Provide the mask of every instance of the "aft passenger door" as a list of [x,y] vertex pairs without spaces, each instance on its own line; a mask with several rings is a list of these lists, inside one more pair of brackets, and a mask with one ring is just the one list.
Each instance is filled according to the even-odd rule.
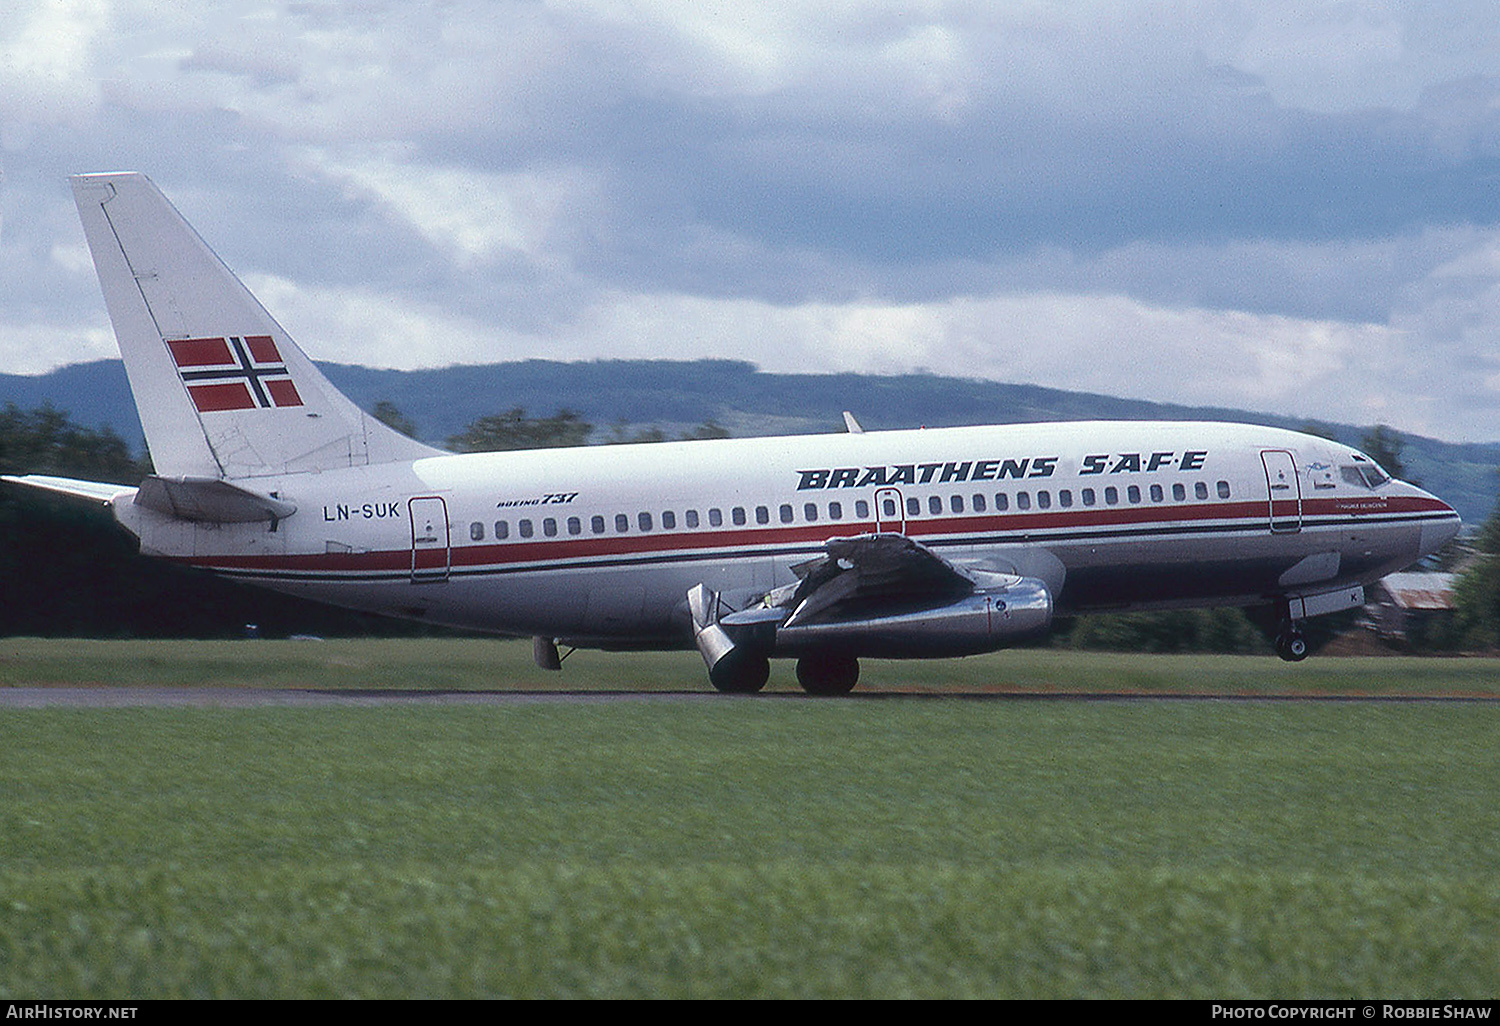
[[1264,450],[1261,455],[1268,486],[1268,513],[1270,530],[1274,533],[1295,533],[1300,531],[1302,519],[1302,502],[1296,465],[1291,453],[1284,450]]
[[445,580],[449,576],[450,562],[450,542],[449,525],[445,501],[438,496],[409,499],[409,514],[412,536],[411,579],[416,582]]

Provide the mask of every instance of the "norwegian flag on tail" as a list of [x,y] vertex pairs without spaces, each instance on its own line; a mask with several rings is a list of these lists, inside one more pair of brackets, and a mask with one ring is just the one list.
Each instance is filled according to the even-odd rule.
[[265,335],[238,337],[218,337],[172,340],[166,343],[197,410],[201,413],[235,410],[303,406],[302,400],[272,338]]

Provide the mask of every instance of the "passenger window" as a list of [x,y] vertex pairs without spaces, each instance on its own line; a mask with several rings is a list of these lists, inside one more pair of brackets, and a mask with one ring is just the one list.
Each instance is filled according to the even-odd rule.
[[856,500],[855,507],[855,514],[858,519],[868,519],[870,512],[869,504],[864,500]]
[[1141,495],[1140,488],[1135,485],[1129,485],[1126,493],[1128,502],[1132,504],[1139,504],[1141,501]]
[[976,494],[972,496],[972,507],[975,512],[985,512],[987,508],[986,500],[984,494]]
[[834,501],[829,503],[828,510],[828,515],[831,520],[838,520],[842,519],[842,507],[840,502]]
[[732,507],[731,517],[734,525],[739,526],[744,526],[747,521],[745,508],[741,507]]
[[1064,489],[1059,491],[1059,505],[1064,508],[1068,508],[1072,506],[1073,500],[1072,494],[1070,490]]
[[598,515],[591,517],[591,529],[594,534],[601,534],[605,532],[606,528],[605,517]]
[[1119,501],[1119,496],[1118,489],[1114,486],[1106,486],[1104,493],[1105,503],[1110,506],[1117,505]]
[[652,515],[648,512],[643,511],[638,513],[638,521],[639,529],[643,532],[650,532],[653,528],[653,520]]
[[896,504],[894,500],[888,498],[883,500],[882,504],[883,510],[883,516],[890,518],[894,518],[897,514]]
[[1229,483],[1224,480],[1217,481],[1217,493],[1220,498],[1226,499],[1231,497],[1231,491]]
[[996,511],[1003,512],[1009,509],[1009,500],[1007,494],[1003,493],[997,493],[994,498]]
[[523,538],[529,538],[533,536],[534,530],[532,522],[528,519],[523,519],[518,522],[518,533]]
[[1081,497],[1082,505],[1086,507],[1093,507],[1096,503],[1096,494],[1093,488],[1085,488],[1081,490]]
[[915,498],[907,498],[907,512],[909,516],[915,516],[920,514],[921,509],[919,500]]
[[573,536],[581,535],[582,531],[581,519],[575,516],[568,518],[567,525],[568,533]]
[[483,541],[485,537],[485,525],[481,522],[473,522],[470,527],[470,537],[474,542]]
[[627,515],[620,513],[615,515],[615,529],[617,533],[626,533],[629,529],[629,519]]
[[1049,491],[1045,490],[1040,490],[1037,494],[1037,507],[1040,509],[1049,509],[1051,506],[1051,496]]
[[964,501],[962,495],[955,495],[950,498],[950,508],[953,513],[960,513],[964,512]]
[[543,519],[543,532],[545,536],[550,537],[556,536],[558,532],[558,527],[556,519],[551,517]]
[[940,497],[936,496],[929,496],[929,512],[934,515],[942,514],[942,501]]
[[1157,484],[1150,485],[1150,496],[1152,502],[1162,502],[1164,499],[1164,493],[1161,485]]
[[495,538],[501,540],[508,538],[509,533],[508,526],[508,522],[504,521],[495,521],[494,528]]
[[769,508],[763,505],[755,507],[756,523],[763,525],[768,524],[770,520]]
[[1029,510],[1031,505],[1030,498],[1028,492],[1017,492],[1016,501],[1017,508],[1021,510]]
[[804,506],[804,513],[805,519],[809,522],[815,522],[818,518],[818,512],[816,504],[807,502]]
[[721,511],[717,508],[710,508],[708,515],[709,523],[711,527],[718,527],[722,526],[723,520]]
[[793,507],[789,504],[782,504],[779,508],[779,516],[780,522],[788,524],[793,522],[794,518],[794,514]]
[[697,510],[691,509],[685,512],[685,526],[690,529],[697,529],[700,525],[700,518]]
[[1186,497],[1186,493],[1185,486],[1181,483],[1174,483],[1172,487],[1172,492],[1174,501],[1185,501]]
[[675,512],[671,511],[664,511],[661,515],[661,522],[663,530],[673,530],[676,526],[676,521]]

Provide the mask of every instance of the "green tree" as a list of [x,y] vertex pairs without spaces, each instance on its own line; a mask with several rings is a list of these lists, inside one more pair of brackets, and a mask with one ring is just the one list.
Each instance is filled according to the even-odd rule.
[[7,403],[0,415],[0,471],[13,474],[44,474],[134,484],[150,472],[149,459],[133,457],[127,443],[108,427],[96,431],[73,423],[68,414],[49,405],[24,411],[12,403]]
[[1162,653],[1198,652],[1203,653],[1264,653],[1271,649],[1264,634],[1239,608],[1212,608],[1206,609],[1094,614],[1078,617],[1068,634],[1066,644],[1074,649]]
[[1415,484],[1420,483],[1408,477],[1408,472],[1402,456],[1407,443],[1397,432],[1385,425],[1377,425],[1362,436],[1360,449],[1376,461],[1392,477]]
[[372,415],[381,422],[407,436],[415,439],[417,435],[417,429],[415,423],[409,418],[391,401],[383,399],[377,402],[372,411]]
[[1468,566],[1462,570],[1454,589],[1454,644],[1468,648],[1491,649],[1500,647],[1500,504],[1495,509],[1474,539],[1474,554]]
[[714,420],[710,419],[683,436],[684,439],[697,440],[719,439],[731,437],[729,430],[719,424]]
[[[636,430],[632,433],[628,424],[622,420],[611,426],[608,444],[631,444],[661,442],[669,440],[666,432],[658,426],[654,425]],[[730,432],[712,419],[678,436],[678,440],[701,440],[726,438],[730,437]]]
[[577,446],[586,444],[594,429],[574,411],[562,408],[549,418],[529,418],[521,406],[503,413],[479,418],[469,424],[465,431],[447,439],[448,449],[464,453]]
[[1309,420],[1304,422],[1299,429],[1302,433],[1312,435],[1334,441],[1339,441],[1337,432],[1333,426],[1317,420]]

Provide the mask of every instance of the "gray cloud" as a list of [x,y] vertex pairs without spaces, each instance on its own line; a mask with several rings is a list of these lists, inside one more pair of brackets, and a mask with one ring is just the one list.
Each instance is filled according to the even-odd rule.
[[[70,171],[137,167],[150,173],[230,264],[272,290],[318,354],[407,365],[542,355],[736,355],[787,369],[939,367],[957,351],[971,372],[1165,399],[1401,419],[1427,430],[1500,436],[1500,376],[1488,344],[1499,324],[1500,62],[1494,3],[1262,2],[881,5],[675,2],[227,4],[181,13],[144,0],[22,0],[0,36],[0,367],[31,370],[108,351],[107,332],[64,180]],[[1066,337],[1069,360],[1032,358],[1048,336]],[[1459,404],[1402,399],[1414,382]],[[1299,375],[1319,388],[1314,409],[1294,383]],[[1124,337],[1135,353],[1119,363],[1106,350]],[[1216,374],[1169,375],[1173,365],[1210,367]],[[1093,345],[1097,374],[1078,370]]]

